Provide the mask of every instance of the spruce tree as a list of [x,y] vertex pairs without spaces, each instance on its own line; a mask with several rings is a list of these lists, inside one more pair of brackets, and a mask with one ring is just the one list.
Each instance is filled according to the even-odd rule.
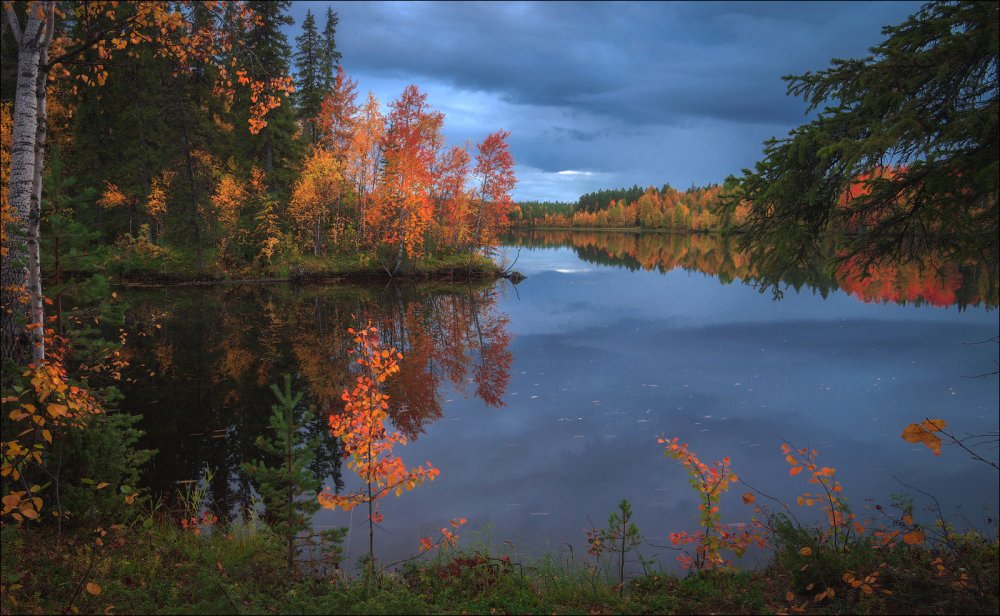
[[[268,176],[268,182],[279,194],[286,193],[292,181],[292,170],[301,155],[301,147],[295,141],[297,126],[294,109],[286,102],[266,115],[267,126],[255,136],[242,129],[246,126],[247,110],[250,106],[247,100],[237,100],[234,106],[243,116],[237,126],[240,130],[236,134],[237,159],[250,161],[260,166]],[[240,67],[252,74],[276,78],[288,75],[291,58],[291,48],[281,27],[295,23],[289,14],[290,2],[286,0],[271,2],[258,0],[247,3],[259,18],[258,24],[247,33],[244,39],[246,46],[253,50],[252,65]],[[245,91],[239,98],[243,99],[248,95]]]
[[329,91],[333,86],[337,69],[340,64],[341,54],[336,47],[336,30],[339,20],[338,14],[328,7],[326,14],[326,22],[322,36],[320,66],[319,72],[324,93]]
[[764,158],[734,182],[727,204],[730,211],[742,202],[752,206],[740,238],[764,273],[761,284],[775,287],[784,273],[794,270],[817,255],[828,231],[842,234],[837,259],[868,267],[883,261],[919,260],[930,253],[965,262],[996,263],[1000,252],[997,229],[1000,224],[1000,162],[1000,100],[997,76],[998,66],[1000,10],[995,2],[930,2],[900,25],[883,28],[886,39],[861,59],[834,59],[826,70],[785,77],[789,94],[802,97],[816,118],[790,132],[788,137],[765,142]]
[[321,561],[328,565],[336,566],[339,562],[341,541],[347,529],[336,528],[316,533],[311,530],[311,519],[320,506],[316,498],[323,479],[309,471],[316,461],[322,442],[317,438],[303,439],[306,428],[313,423],[313,414],[301,404],[302,393],[292,392],[291,375],[284,374],[282,389],[272,383],[271,388],[278,401],[272,408],[269,424],[274,434],[273,438],[258,437],[256,444],[259,450],[276,463],[272,465],[260,460],[242,465],[242,469],[256,480],[256,487],[263,499],[272,528],[285,545],[287,566],[290,572],[294,570],[300,548],[311,548],[320,553],[320,559],[306,559],[310,562]]
[[315,119],[319,112],[325,91],[324,77],[321,72],[322,66],[322,59],[325,55],[319,33],[317,32],[315,19],[308,9],[302,25],[302,32],[296,39],[296,52],[294,57],[296,70],[295,84],[296,88],[295,94],[300,119],[305,123],[310,142],[316,143],[316,132]]

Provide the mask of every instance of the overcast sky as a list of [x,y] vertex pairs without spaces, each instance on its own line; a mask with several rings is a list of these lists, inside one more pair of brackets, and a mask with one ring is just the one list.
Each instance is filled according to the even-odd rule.
[[918,2],[793,2],[489,3],[297,2],[291,6],[295,24],[286,30],[292,44],[307,10],[312,11],[322,29],[327,5],[339,14],[337,42],[345,71],[359,82],[360,98],[371,90],[385,106],[410,83],[417,84],[433,107],[445,113],[445,134],[452,144],[477,143],[495,129],[508,129],[519,183],[514,195],[517,200],[575,200],[583,193],[602,188],[671,184],[679,188],[718,182],[758,160],[764,139],[785,134],[805,120],[805,103],[787,96],[781,76],[825,68],[832,57],[860,57],[881,40],[882,25],[898,24],[920,7]]

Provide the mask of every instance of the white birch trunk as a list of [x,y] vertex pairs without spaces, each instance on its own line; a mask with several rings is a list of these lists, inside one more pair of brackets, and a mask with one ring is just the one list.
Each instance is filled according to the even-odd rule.
[[[29,10],[23,32],[11,7],[5,5],[4,10],[18,47],[17,81],[14,100],[9,199],[12,215],[17,218],[8,225],[7,242],[7,254],[2,263],[2,342],[0,346],[0,359],[13,359],[20,361],[27,359],[23,326],[32,317],[25,310],[21,300],[29,290],[29,227],[34,189],[36,155],[35,148],[38,123],[37,94],[39,61],[44,23],[35,10]],[[37,230],[35,240],[37,246]]]
[[39,45],[39,68],[36,80],[36,107],[37,125],[35,138],[33,180],[31,206],[27,228],[29,313],[30,321],[40,325],[32,330],[32,360],[39,365],[45,358],[45,322],[44,297],[42,292],[40,227],[42,190],[42,180],[47,129],[47,91],[49,46],[52,40],[55,25],[54,2],[46,2],[44,8],[46,14],[44,29]]

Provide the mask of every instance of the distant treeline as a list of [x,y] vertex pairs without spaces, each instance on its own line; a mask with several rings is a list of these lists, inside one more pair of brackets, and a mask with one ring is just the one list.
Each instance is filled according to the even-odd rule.
[[[512,216],[515,225],[544,227],[629,228],[702,230],[721,229],[722,223],[717,207],[723,186],[716,184],[680,191],[667,184],[658,189],[652,186],[644,189],[636,185],[630,188],[606,189],[582,195],[576,203],[531,201],[519,203]],[[733,218],[741,218],[746,213],[737,211]]]

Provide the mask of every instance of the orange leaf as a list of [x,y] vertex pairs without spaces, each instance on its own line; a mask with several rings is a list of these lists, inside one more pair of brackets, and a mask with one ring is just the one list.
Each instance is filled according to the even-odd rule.
[[919,424],[915,423],[907,425],[901,435],[904,440],[913,443],[920,443],[931,449],[934,455],[941,455],[941,439],[934,432],[941,430],[947,425],[943,420],[928,420]]
[[755,501],[755,494],[747,492],[742,495],[742,499],[745,504],[753,504]]
[[794,476],[802,472],[803,468],[800,466],[796,466],[791,468],[789,472],[790,476]]
[[903,535],[903,542],[909,545],[919,545],[925,541],[925,537],[923,533],[919,530],[915,530],[910,532]]
[[100,595],[102,591],[101,587],[97,584],[93,582],[88,582],[85,587],[87,592],[95,596]]

